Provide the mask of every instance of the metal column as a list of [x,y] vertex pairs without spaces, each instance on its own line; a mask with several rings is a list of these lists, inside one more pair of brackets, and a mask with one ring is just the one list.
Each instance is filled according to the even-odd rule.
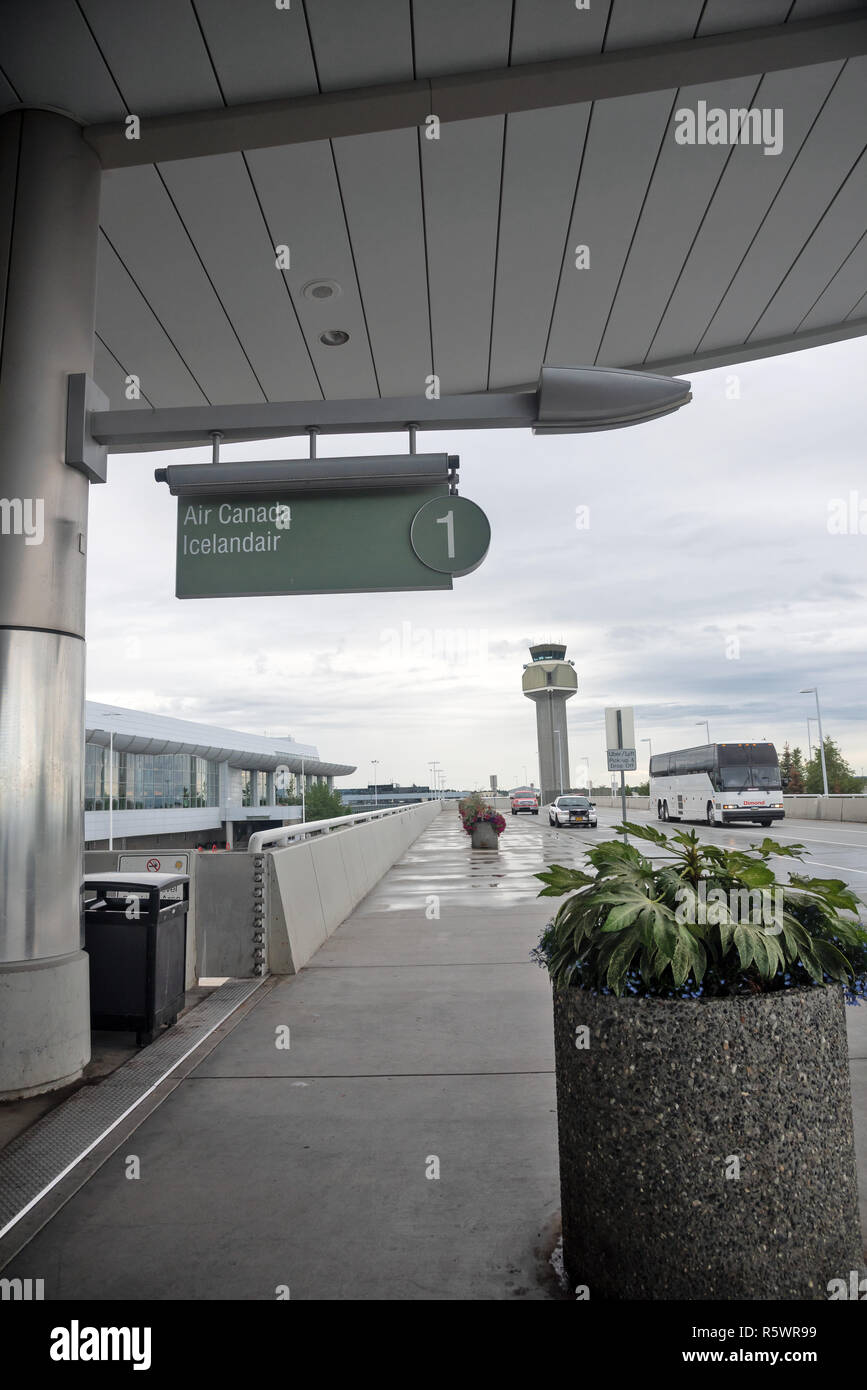
[[68,373],[92,373],[100,168],[73,119],[43,111],[16,111],[0,117],[0,1004],[0,1098],[52,1089],[78,1076],[90,1057],[88,960],[81,948],[80,885],[82,864],[85,660],[84,631],[88,481],[64,462]]

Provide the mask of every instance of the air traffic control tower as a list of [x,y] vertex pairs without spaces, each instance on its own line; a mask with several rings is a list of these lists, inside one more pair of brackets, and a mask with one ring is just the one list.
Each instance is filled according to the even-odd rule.
[[523,694],[536,704],[539,771],[543,803],[549,802],[570,787],[569,756],[565,704],[577,691],[577,676],[572,662],[565,659],[566,646],[557,642],[530,646],[531,662],[524,666],[522,681]]

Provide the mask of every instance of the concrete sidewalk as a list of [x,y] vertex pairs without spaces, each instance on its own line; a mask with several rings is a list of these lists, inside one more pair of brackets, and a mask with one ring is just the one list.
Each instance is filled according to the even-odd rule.
[[[449,808],[436,820],[301,973],[280,982],[141,1125],[3,1273],[45,1278],[47,1298],[275,1299],[278,1286],[288,1286],[292,1299],[541,1299],[558,1296],[547,1259],[554,1241],[559,1203],[550,990],[545,975],[527,959],[551,906],[536,899],[539,840],[529,826],[510,825],[499,855],[472,854],[455,810]],[[126,1178],[126,1158],[134,1153],[141,1161],[141,1178]],[[289,1028],[289,1050],[276,1044]]]
[[[579,862],[585,837],[550,831],[535,818],[510,819],[499,854],[472,853],[454,808],[439,816],[298,976],[279,979],[141,1124],[3,1271],[5,1277],[43,1278],[48,1299],[274,1299],[287,1286],[292,1299],[485,1300],[562,1298],[547,1259],[556,1239],[559,1204],[550,986],[527,955],[557,903],[537,898],[536,871],[550,861]],[[862,1210],[867,1219],[867,1007],[847,1010]],[[130,1156],[139,1157],[141,1177],[126,1177]]]

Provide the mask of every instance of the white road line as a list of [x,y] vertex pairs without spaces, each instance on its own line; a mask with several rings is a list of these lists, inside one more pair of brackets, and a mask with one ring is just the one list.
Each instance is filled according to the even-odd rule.
[[[854,866],[842,866],[816,860],[810,854],[808,863],[803,866],[808,869],[813,866],[831,868],[844,875],[852,873],[867,875],[867,868],[862,869]],[[867,848],[864,844],[853,844],[848,842],[807,839],[805,843],[823,843],[832,845],[836,847],[852,847],[862,849]],[[706,830],[710,828],[699,823],[693,826],[686,822],[674,822],[668,824],[675,824],[698,830]],[[797,842],[797,836],[787,837]],[[771,856],[772,858],[781,859],[785,856]],[[637,814],[651,815],[652,813],[642,813]],[[787,858],[786,863],[792,863]],[[733,827],[724,827],[728,830]]]
[[[809,868],[815,865],[821,867],[826,867],[838,870],[842,874],[856,873],[863,874],[867,874],[867,869],[859,869],[853,866],[841,866],[821,861],[817,861],[811,856],[808,863],[803,867]],[[773,858],[780,858],[780,856],[770,856]],[[786,859],[786,862],[791,863],[792,861]]]
[[[804,842],[826,844],[835,847],[849,847],[867,850],[867,837],[859,842],[852,842],[822,839],[807,833],[802,835],[777,831],[774,827],[748,827],[744,826],[740,828],[749,828],[757,832],[760,828],[766,830],[775,838],[782,840],[788,839],[794,842]],[[673,825],[683,825],[689,828],[691,824],[695,829],[710,829],[702,822],[668,822]],[[649,816],[649,820],[655,819],[651,812],[636,812],[636,814]],[[725,827],[714,827],[718,829],[724,828],[730,830],[738,827],[730,825]]]

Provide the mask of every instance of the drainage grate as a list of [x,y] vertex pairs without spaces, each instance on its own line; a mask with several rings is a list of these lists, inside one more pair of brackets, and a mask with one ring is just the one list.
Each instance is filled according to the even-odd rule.
[[263,985],[265,979],[234,980],[218,988],[161,1037],[96,1085],[85,1085],[0,1151],[0,1239],[27,1213],[111,1131],[143,1101],[255,991]]

